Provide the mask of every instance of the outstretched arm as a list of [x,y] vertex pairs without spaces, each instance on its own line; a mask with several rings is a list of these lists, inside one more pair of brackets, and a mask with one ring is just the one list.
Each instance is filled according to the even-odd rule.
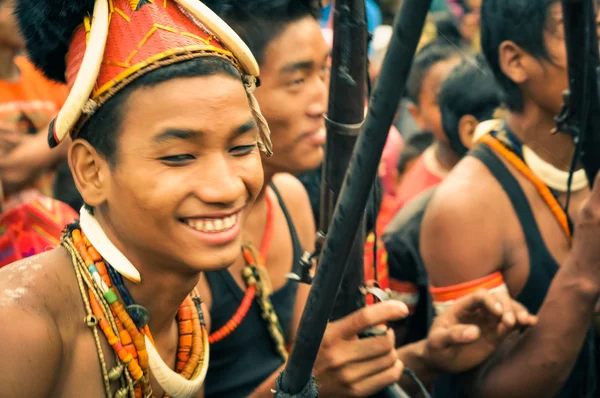
[[[562,387],[571,372],[585,339],[592,317],[593,307],[600,291],[599,272],[600,256],[593,258],[585,251],[598,248],[592,237],[600,233],[600,209],[599,200],[587,213],[582,215],[585,228],[578,227],[575,234],[576,238],[571,256],[556,275],[540,311],[537,325],[524,333],[506,341],[498,352],[477,371],[465,376],[466,381],[473,390],[473,396],[482,397],[535,396],[554,396]],[[484,203],[489,193],[470,191],[462,195],[453,194],[451,199],[436,197],[425,216],[421,238],[421,248],[426,266],[434,286],[443,287],[474,280],[498,271],[507,276],[503,256],[507,249],[504,245],[502,228],[505,224],[491,205]],[[473,244],[473,242],[494,242],[490,244]]]
[[[443,373],[461,373],[471,369],[480,364],[492,355],[500,343],[513,331],[519,328],[533,326],[537,320],[535,316],[530,315],[524,307],[504,294],[493,294],[485,290],[479,290],[459,300],[445,312],[435,319],[427,339],[399,348],[398,356],[404,363],[406,368],[411,369],[425,386],[430,386]],[[400,382],[407,390],[418,392],[418,387],[410,377],[404,375]]]

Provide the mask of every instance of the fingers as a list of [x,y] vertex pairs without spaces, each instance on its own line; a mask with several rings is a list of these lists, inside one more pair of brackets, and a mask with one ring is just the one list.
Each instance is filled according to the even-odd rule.
[[394,350],[388,352],[386,355],[366,361],[358,362],[350,364],[340,370],[340,374],[341,380],[349,386],[358,383],[363,380],[394,367],[399,358]]
[[504,310],[501,321],[497,330],[499,335],[501,336],[513,330],[518,327],[534,325],[537,321],[537,317],[531,315],[523,305],[509,297],[507,294],[499,294],[498,298],[502,303]]
[[405,304],[394,300],[390,300],[365,307],[357,311],[338,321],[331,323],[329,327],[331,335],[330,337],[346,339],[354,338],[360,333],[371,327],[403,318],[408,315],[408,309]]
[[499,317],[502,315],[504,307],[502,303],[497,296],[484,289],[480,289],[475,292],[464,297],[455,302],[451,308],[459,319],[463,313],[471,312],[478,309],[485,309],[490,313]]
[[537,322],[537,316],[530,314],[528,310],[520,303],[514,300],[511,300],[514,309],[516,313],[517,323],[521,326],[534,326]]
[[386,387],[398,382],[404,369],[403,363],[398,359],[393,366],[381,372],[379,372],[371,376],[353,384],[350,387],[351,396],[356,397],[367,397],[381,391]]
[[481,334],[479,327],[472,325],[468,325],[458,324],[446,329],[441,327],[434,329],[432,329],[427,339],[427,343],[432,350],[442,350],[455,345],[469,344],[477,340]]
[[324,339],[318,358],[320,368],[329,369],[338,369],[351,364],[364,362],[385,356],[391,352],[395,353],[395,335],[393,330],[389,329],[386,335],[348,341],[339,339],[334,340]]

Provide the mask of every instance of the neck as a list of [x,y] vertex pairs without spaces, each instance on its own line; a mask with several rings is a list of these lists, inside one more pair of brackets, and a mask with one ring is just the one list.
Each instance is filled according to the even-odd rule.
[[158,339],[171,331],[176,326],[175,317],[180,306],[198,283],[200,274],[193,275],[176,272],[172,264],[165,266],[157,263],[156,259],[149,259],[126,247],[118,237],[114,229],[103,213],[96,207],[96,217],[106,234],[113,243],[139,271],[143,281],[138,284],[123,278],[125,284],[136,304],[144,306],[150,312],[150,321],[149,326],[153,335]]
[[12,49],[6,48],[0,48],[0,80],[11,81],[18,79],[20,73],[18,68],[15,62],[16,51]]
[[523,112],[510,112],[506,119],[506,123],[511,130],[522,142],[533,150],[541,158],[555,167],[567,172],[570,168],[575,147],[572,138],[564,134],[559,133],[552,135],[551,132],[556,125],[554,116],[542,111],[539,107],[525,106]]
[[434,144],[434,151],[436,160],[443,169],[448,172],[457,164],[460,159],[454,150],[450,147],[448,143],[436,140]]

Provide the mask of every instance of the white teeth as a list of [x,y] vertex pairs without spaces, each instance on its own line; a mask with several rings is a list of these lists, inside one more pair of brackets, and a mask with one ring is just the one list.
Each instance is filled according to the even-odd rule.
[[238,213],[230,216],[218,219],[204,220],[185,220],[185,223],[189,226],[195,229],[203,232],[214,233],[222,232],[227,230],[233,227],[237,223]]

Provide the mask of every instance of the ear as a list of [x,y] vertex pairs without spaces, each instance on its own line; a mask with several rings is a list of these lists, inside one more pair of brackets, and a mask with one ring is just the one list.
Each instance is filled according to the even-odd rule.
[[409,113],[410,113],[417,126],[421,131],[424,130],[425,126],[420,107],[412,102],[410,102],[408,106]]
[[498,50],[499,60],[499,64],[503,73],[517,85],[523,84],[528,79],[528,75],[524,60],[527,55],[518,45],[511,41],[503,41]]
[[458,131],[460,140],[463,145],[469,149],[471,149],[473,145],[473,138],[475,130],[479,122],[473,115],[465,115],[460,118],[458,125]]
[[110,169],[108,164],[87,141],[80,139],[75,139],[69,149],[68,160],[77,189],[86,203],[93,207],[99,206],[106,201],[107,191],[109,189]]

